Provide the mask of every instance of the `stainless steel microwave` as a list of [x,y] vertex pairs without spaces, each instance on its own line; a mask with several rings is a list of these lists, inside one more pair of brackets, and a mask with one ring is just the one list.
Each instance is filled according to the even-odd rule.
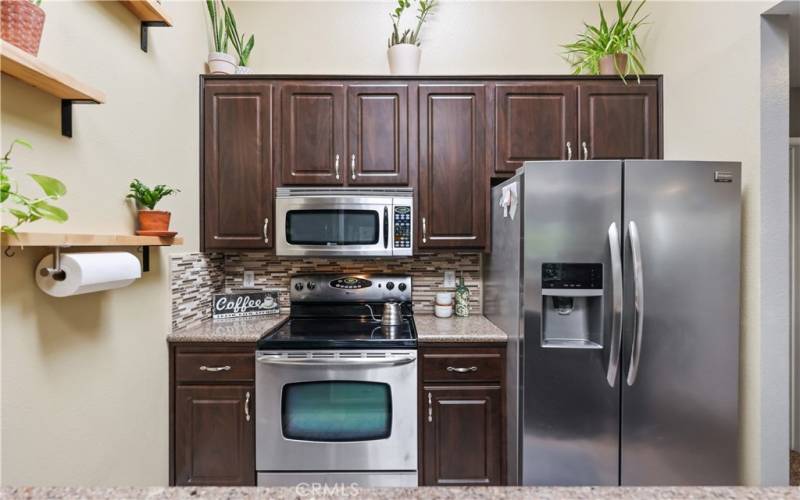
[[342,256],[346,257],[377,256],[388,257],[411,256],[413,252],[413,190],[409,188],[278,188],[276,195],[276,254],[282,256]]

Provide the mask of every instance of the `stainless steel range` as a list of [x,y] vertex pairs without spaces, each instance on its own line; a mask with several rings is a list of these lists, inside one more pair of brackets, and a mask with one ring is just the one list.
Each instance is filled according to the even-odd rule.
[[407,276],[373,275],[310,275],[291,278],[291,318],[281,328],[258,341],[256,356],[256,465],[258,486],[292,486],[302,483],[347,484],[356,483],[361,486],[417,486],[417,340],[411,304],[411,278]]

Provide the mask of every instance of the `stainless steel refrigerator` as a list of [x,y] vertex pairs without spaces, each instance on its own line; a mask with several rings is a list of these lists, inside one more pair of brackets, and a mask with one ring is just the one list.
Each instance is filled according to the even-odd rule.
[[627,161],[526,162],[515,176],[492,190],[492,248],[485,262],[485,314],[508,334],[508,466],[511,485],[739,485],[738,405],[740,320],[740,164],[727,162]]

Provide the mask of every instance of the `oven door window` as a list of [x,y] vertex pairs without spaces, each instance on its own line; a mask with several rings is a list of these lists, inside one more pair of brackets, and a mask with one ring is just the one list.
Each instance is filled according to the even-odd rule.
[[392,416],[391,391],[388,384],[382,383],[351,381],[326,381],[322,382],[303,382],[284,385],[282,399],[282,424],[283,436],[288,439],[307,441],[330,442],[365,441],[385,439],[390,436]]
[[294,245],[318,246],[343,245],[376,245],[379,241],[380,220],[378,212],[371,210],[291,210],[287,212],[285,223],[287,243]]

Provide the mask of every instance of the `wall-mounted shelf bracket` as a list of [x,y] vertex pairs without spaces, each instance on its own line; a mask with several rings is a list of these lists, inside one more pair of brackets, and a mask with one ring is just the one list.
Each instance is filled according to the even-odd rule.
[[66,99],[61,99],[61,134],[66,137],[71,138],[73,134],[72,129],[72,103],[89,104],[98,104],[98,101],[88,100]]
[[148,52],[148,28],[153,27],[167,27],[171,26],[168,22],[162,21],[142,21],[140,27],[140,46],[142,51]]
[[142,256],[142,272],[149,272],[150,268],[150,246],[143,246],[139,248],[141,248]]

